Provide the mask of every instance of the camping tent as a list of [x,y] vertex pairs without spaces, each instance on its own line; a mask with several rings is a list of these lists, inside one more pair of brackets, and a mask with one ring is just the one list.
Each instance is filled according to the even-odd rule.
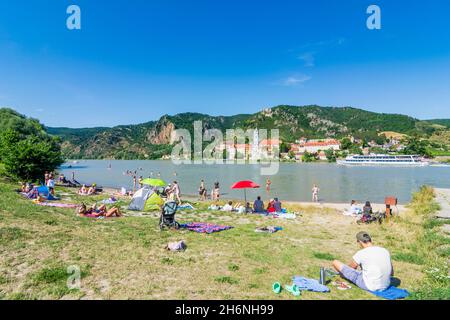
[[131,202],[128,208],[129,210],[138,211],[155,211],[160,209],[160,206],[164,204],[164,200],[156,193],[151,188],[145,187],[139,190],[134,194]]

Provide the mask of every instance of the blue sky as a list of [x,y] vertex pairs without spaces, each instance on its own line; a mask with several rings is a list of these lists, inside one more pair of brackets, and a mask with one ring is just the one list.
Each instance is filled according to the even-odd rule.
[[[291,0],[240,1],[234,0],[114,0],[57,0],[0,0],[0,106],[7,106],[39,119],[48,126],[86,127],[138,123],[157,119],[162,115],[189,111],[220,115],[257,112],[265,107],[281,104],[303,105],[352,106],[379,112],[401,113],[424,119],[450,117],[450,2],[446,0],[413,1],[393,0]],[[66,28],[66,8],[72,4],[80,5],[82,15],[82,30],[71,31]],[[366,9],[372,3],[382,8],[382,29],[373,31],[366,29]]]

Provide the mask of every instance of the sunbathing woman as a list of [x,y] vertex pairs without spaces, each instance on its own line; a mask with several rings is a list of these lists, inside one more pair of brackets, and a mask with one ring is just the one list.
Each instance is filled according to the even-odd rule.
[[91,217],[95,218],[103,216],[107,218],[112,217],[121,217],[122,215],[119,208],[115,207],[110,208],[108,211],[106,205],[102,205],[97,210],[96,205],[95,203],[91,208],[87,209],[85,204],[83,203],[78,209],[78,215],[82,217]]
[[85,184],[84,183],[79,191],[79,194],[82,195],[87,195],[88,193],[88,189],[87,189]]
[[88,189],[87,194],[87,195],[91,195],[95,194],[96,190],[95,185],[93,185]]

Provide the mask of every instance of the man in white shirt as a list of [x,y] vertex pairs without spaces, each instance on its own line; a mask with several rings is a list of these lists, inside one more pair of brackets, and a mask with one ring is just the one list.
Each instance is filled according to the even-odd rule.
[[222,211],[226,211],[229,212],[233,211],[233,208],[232,203],[230,200],[228,203],[223,206]]
[[[364,249],[357,252],[353,257],[353,259],[348,266],[337,260],[333,261],[333,267],[345,278],[364,290],[373,291],[384,291],[390,286],[391,278],[394,274],[389,251],[381,247],[375,246],[373,244],[370,235],[366,232],[359,232],[356,236],[358,244]],[[357,271],[358,267],[360,267],[362,271]]]

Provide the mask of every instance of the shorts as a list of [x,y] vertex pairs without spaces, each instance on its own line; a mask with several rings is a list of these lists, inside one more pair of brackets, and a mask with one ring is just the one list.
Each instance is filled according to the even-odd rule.
[[342,276],[362,289],[368,291],[368,289],[364,282],[362,274],[362,272],[357,270],[353,269],[346,265],[343,265],[341,272]]

